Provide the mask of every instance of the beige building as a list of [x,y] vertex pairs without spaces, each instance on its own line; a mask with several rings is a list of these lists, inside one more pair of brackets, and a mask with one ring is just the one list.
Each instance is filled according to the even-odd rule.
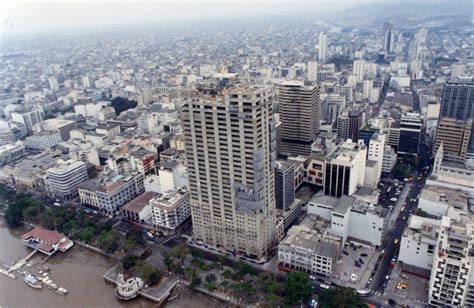
[[271,88],[254,86],[225,90],[214,96],[194,95],[183,104],[182,118],[188,164],[190,201],[193,225],[194,239],[197,244],[210,246],[222,252],[227,251],[259,260],[265,259],[271,246],[277,238],[274,181],[275,150],[276,146],[275,125],[272,107],[273,101]]
[[441,143],[443,144],[444,155],[446,159],[463,160],[465,159],[470,137],[471,130],[472,124],[472,120],[468,120],[467,122],[459,121],[453,118],[442,118],[438,125],[434,147],[433,153],[435,154],[439,148]]

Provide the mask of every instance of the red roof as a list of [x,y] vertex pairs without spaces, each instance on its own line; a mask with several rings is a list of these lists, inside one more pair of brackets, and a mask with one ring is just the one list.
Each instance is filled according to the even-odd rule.
[[31,238],[34,238],[42,242],[44,242],[50,244],[55,244],[57,243],[65,237],[63,234],[53,230],[49,230],[38,227],[34,229],[25,234],[20,237],[24,240],[27,240]]

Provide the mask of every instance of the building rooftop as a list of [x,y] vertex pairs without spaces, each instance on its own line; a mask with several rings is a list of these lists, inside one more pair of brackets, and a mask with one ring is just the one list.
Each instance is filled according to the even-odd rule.
[[127,203],[123,206],[123,210],[125,210],[133,212],[138,213],[143,210],[143,209],[149,202],[151,200],[157,196],[159,194],[149,191],[151,192],[147,192],[143,193]]

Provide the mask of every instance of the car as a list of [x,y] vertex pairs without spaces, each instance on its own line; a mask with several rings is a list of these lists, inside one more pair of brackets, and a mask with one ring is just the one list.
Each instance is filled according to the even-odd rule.
[[391,198],[390,201],[392,202],[396,202],[397,200],[397,198]]
[[344,256],[345,255],[349,255],[350,254],[346,251],[343,251]]
[[330,289],[330,286],[326,284],[322,283],[321,285],[320,283],[320,288],[325,289]]
[[409,280],[409,276],[408,276],[405,274],[401,274],[401,277],[406,280]]
[[359,256],[363,257],[367,257],[369,256],[365,253],[361,253],[361,255]]
[[360,262],[358,263],[364,264],[365,263],[360,257],[358,261]]
[[388,274],[385,278],[385,280],[388,280],[390,277]]
[[352,281],[357,281],[359,279],[358,275],[357,275],[353,273],[351,273],[350,278]]
[[390,298],[391,299],[388,299],[387,303],[392,306],[398,305],[396,304],[398,303],[394,300]]
[[396,258],[394,258],[396,257],[392,258],[392,262],[395,263],[396,262]]
[[310,275],[309,277],[311,280],[315,280],[317,278],[314,276]]
[[354,262],[355,267],[361,267],[361,264],[357,261]]
[[398,239],[395,239],[394,242],[395,245],[397,245],[399,241]]

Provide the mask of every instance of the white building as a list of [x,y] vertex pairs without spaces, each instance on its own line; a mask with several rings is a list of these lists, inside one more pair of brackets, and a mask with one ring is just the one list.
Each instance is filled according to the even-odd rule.
[[351,141],[353,140],[349,139],[347,141],[340,144],[326,156],[326,162],[324,188],[324,194],[340,198],[343,195],[352,195],[356,190],[358,186],[363,186],[364,182],[366,161],[366,155],[367,149],[362,139],[357,143]]
[[339,198],[323,195],[315,195],[308,203],[308,214],[316,215],[331,222],[330,232],[342,238],[344,242],[349,238],[355,239],[362,243],[366,243],[370,245],[377,246],[381,245],[384,237],[387,220],[386,221],[387,210],[380,207],[375,207],[364,202],[357,201],[355,198],[346,196]]
[[327,36],[325,33],[321,32],[319,35],[319,39],[318,56],[319,61],[324,64],[325,63],[326,63],[328,57],[327,52]]
[[43,108],[36,108],[31,110],[25,111],[19,111],[13,112],[11,113],[11,117],[12,121],[16,122],[21,123],[27,127],[25,128],[29,131],[27,132],[32,132],[35,125],[43,121],[44,117],[44,113],[42,109]]
[[393,148],[389,145],[385,145],[384,148],[383,158],[382,165],[382,172],[386,173],[390,173],[395,165],[397,160],[397,155]]
[[54,92],[59,91],[59,85],[58,81],[56,77],[49,77],[48,80],[49,88]]
[[312,217],[307,217],[300,225],[296,225],[290,228],[286,237],[278,244],[278,261],[281,266],[291,269],[307,272],[313,274],[319,274],[327,276],[331,275],[342,248],[342,243],[341,238],[330,234],[322,228],[317,228],[318,222]]
[[64,161],[60,160],[57,167],[55,167],[48,169],[46,183],[48,194],[54,198],[62,200],[69,200],[78,196],[77,188],[82,183],[88,180],[88,175],[86,165],[81,161],[72,161],[74,160]]
[[186,188],[184,188],[177,190],[170,190],[152,199],[150,202],[152,217],[152,224],[157,228],[167,229],[173,231],[191,216],[191,212],[189,200],[189,193]]
[[34,126],[36,131],[47,130],[59,130],[61,136],[61,140],[64,141],[68,141],[70,138],[70,133],[71,131],[76,129],[77,125],[75,121],[60,119],[48,119]]
[[0,165],[4,165],[12,162],[22,157],[27,155],[27,152],[23,142],[19,141],[15,142],[17,143],[11,144],[5,144],[7,145],[0,146]]
[[376,180],[377,184],[379,182],[383,167],[384,153],[385,145],[385,141],[386,135],[377,133],[372,136],[372,137],[369,142],[368,155],[368,159],[371,160],[375,161],[377,165],[377,176]]
[[115,214],[125,204],[140,194],[144,192],[144,176],[140,173],[133,173],[127,176],[109,174],[105,177],[87,181],[79,185],[78,190],[81,203],[96,207],[103,212],[110,214]]
[[58,130],[44,130],[31,136],[26,137],[24,143],[27,149],[32,152],[40,152],[48,149],[52,149],[56,147],[58,143],[62,142],[60,131]]
[[316,61],[309,61],[308,64],[308,69],[307,67],[308,73],[308,81],[317,81],[318,66],[318,62]]
[[357,60],[356,59],[353,63],[353,75],[357,76],[356,77],[356,81],[358,82],[362,82],[364,80],[365,72],[365,60],[361,59]]
[[427,273],[431,272],[438,238],[437,234],[441,223],[439,220],[413,215],[408,219],[408,224],[402,235],[400,243],[400,248],[398,260],[403,263],[403,268],[406,270],[423,274],[422,270],[421,272],[417,269],[422,269]]

